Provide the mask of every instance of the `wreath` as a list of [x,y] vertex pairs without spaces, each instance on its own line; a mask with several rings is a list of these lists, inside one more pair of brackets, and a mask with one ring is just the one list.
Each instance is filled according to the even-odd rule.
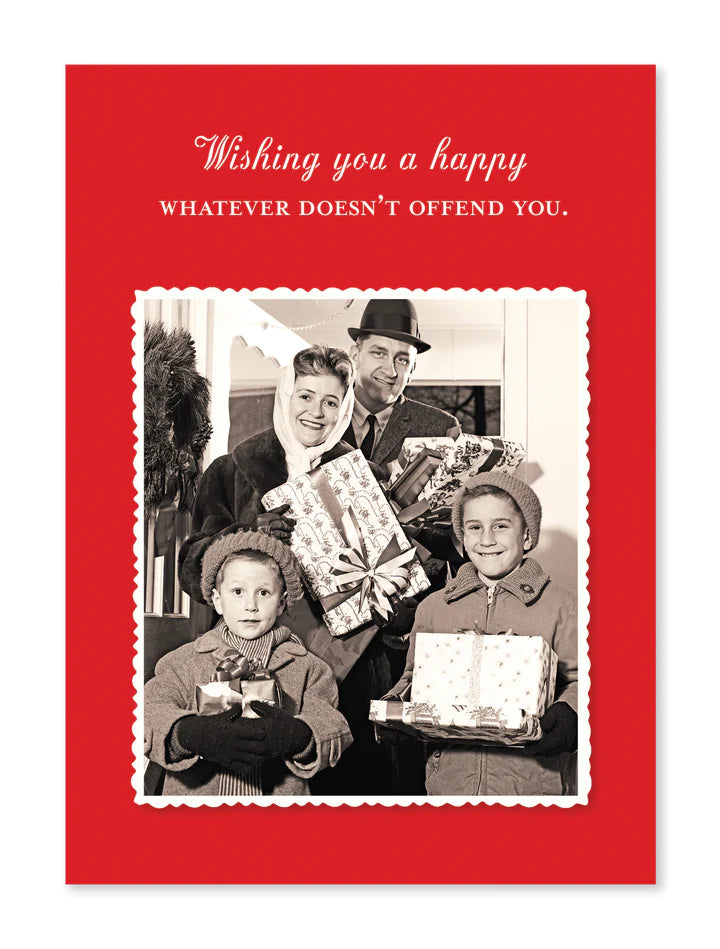
[[192,510],[202,455],[212,432],[209,413],[210,383],[195,368],[195,343],[187,330],[177,329],[167,332],[162,323],[146,323],[144,333],[144,497],[146,518],[164,503],[176,501],[178,510]]

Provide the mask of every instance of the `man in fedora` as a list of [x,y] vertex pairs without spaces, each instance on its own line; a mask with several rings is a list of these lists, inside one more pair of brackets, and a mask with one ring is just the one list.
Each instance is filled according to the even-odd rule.
[[[353,341],[350,352],[356,371],[354,408],[351,423],[343,436],[345,441],[362,450],[366,457],[386,472],[389,464],[398,457],[405,438],[425,436],[459,436],[461,429],[457,419],[445,411],[405,397],[404,392],[413,375],[418,355],[431,348],[420,336],[415,308],[409,299],[372,299],[367,304],[358,327],[349,327],[348,332]],[[368,699],[379,698],[386,690],[384,680],[388,672],[393,680],[404,668],[407,643],[405,636],[410,630],[414,616],[414,601],[405,601],[395,619],[386,627],[368,651],[378,668],[373,677],[363,677],[364,664],[359,664],[352,682],[348,678],[341,689],[341,709],[351,723],[359,752],[364,742],[372,742],[375,737],[366,735],[354,721],[359,709],[366,719]],[[407,743],[397,749],[399,771],[396,779],[399,794],[424,794],[424,757],[420,743]],[[434,550],[438,566],[446,558],[442,552]],[[428,537],[423,533],[420,542],[427,543]]]
[[367,304],[358,327],[349,327],[348,332],[353,341],[349,352],[356,368],[355,403],[352,419],[343,439],[361,449],[367,458],[386,470],[389,463],[397,458],[405,438],[425,436],[459,436],[461,429],[457,419],[445,411],[405,397],[403,393],[412,377],[418,355],[431,348],[420,336],[415,308],[409,299],[372,299]]

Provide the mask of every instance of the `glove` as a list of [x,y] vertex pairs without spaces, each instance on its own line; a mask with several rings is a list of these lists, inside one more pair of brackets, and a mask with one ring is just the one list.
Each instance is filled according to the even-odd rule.
[[574,752],[577,748],[578,729],[577,722],[577,714],[566,702],[557,702],[549,707],[545,714],[540,718],[540,724],[543,730],[543,735],[538,741],[529,743],[524,747],[528,753],[540,756],[553,756],[565,752]]
[[260,718],[243,720],[243,737],[237,742],[244,760],[254,766],[265,760],[275,758],[291,758],[299,754],[308,747],[313,738],[312,731],[305,722],[278,708],[261,701],[252,701],[249,706]]
[[296,523],[295,519],[284,516],[290,508],[290,504],[285,504],[257,516],[251,528],[252,530],[268,534],[284,543],[289,543],[291,535]]
[[222,713],[203,716],[196,715],[182,717],[174,726],[173,735],[186,750],[228,768],[240,771],[250,770],[242,755],[244,749],[241,743],[243,734],[242,706],[238,705]]
[[416,533],[416,537],[419,542],[430,551],[434,558],[446,560],[453,555],[457,556],[457,552],[454,546],[452,536],[450,532],[441,528],[430,525],[423,525]]
[[[411,597],[402,601],[398,595],[390,596],[390,602],[394,612],[387,621],[380,620],[379,625],[383,635],[383,641],[392,648],[406,650],[408,644],[402,640],[412,631],[418,601]],[[394,638],[398,642],[393,642]]]
[[312,731],[303,721],[262,702],[253,702],[250,707],[262,718],[256,719],[242,718],[242,707],[238,706],[220,714],[203,716],[185,716],[175,724],[175,735],[182,746],[192,752],[221,765],[241,772],[250,770],[269,758],[290,757],[298,754],[308,746],[312,738]]

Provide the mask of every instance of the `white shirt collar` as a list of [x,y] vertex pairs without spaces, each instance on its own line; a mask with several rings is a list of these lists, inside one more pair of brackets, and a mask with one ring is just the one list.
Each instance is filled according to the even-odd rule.
[[360,429],[364,426],[369,415],[374,414],[377,426],[381,429],[385,427],[396,404],[394,403],[377,413],[372,413],[363,406],[356,397],[353,409],[352,418],[354,426]]

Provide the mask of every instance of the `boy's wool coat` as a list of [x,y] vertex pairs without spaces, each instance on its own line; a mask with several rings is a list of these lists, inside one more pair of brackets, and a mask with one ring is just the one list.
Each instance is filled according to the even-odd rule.
[[[516,635],[541,635],[558,656],[558,676],[554,701],[565,702],[577,712],[578,697],[577,674],[577,609],[569,593],[552,581],[535,560],[527,558],[518,569],[497,583],[492,605],[488,605],[487,589],[472,563],[465,563],[445,589],[429,596],[418,607],[412,632],[446,633],[461,629],[477,629],[488,634],[498,634],[512,629]],[[559,795],[572,792],[574,783],[574,757],[567,754],[551,757],[535,757],[523,750],[498,747],[439,744],[431,747],[426,766],[426,786],[429,794],[473,796],[480,795]],[[412,634],[405,673],[392,692],[403,693],[411,681],[414,658],[414,638]]]
[[[213,795],[218,793],[220,767],[213,762],[194,757],[175,761],[168,758],[168,737],[173,726],[183,716],[197,713],[195,686],[209,683],[219,663],[229,651],[216,628],[194,642],[184,645],[162,658],[157,664],[155,677],[145,685],[145,755],[167,770],[162,795]],[[312,731],[315,744],[315,757],[309,760],[268,761],[262,768],[263,793],[274,795],[305,795],[309,793],[307,780],[325,768],[334,766],[353,739],[346,721],[337,709],[338,699],[334,677],[327,664],[313,656],[298,641],[290,640],[280,644],[273,650],[268,667],[275,675],[282,692],[283,708],[305,722]]]

